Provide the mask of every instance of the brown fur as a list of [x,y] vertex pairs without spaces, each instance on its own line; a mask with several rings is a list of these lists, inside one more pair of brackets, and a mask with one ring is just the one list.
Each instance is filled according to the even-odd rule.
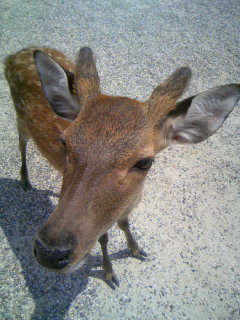
[[[160,132],[159,124],[169,112],[175,108],[176,99],[180,96],[190,76],[175,73],[172,78],[155,89],[149,101],[143,103],[124,97],[112,97],[101,94],[96,66],[89,51],[81,51],[77,59],[77,67],[59,51],[47,48],[38,48],[47,54],[65,70],[68,76],[70,90],[77,93],[81,110],[77,118],[72,122],[64,119],[55,114],[45,98],[34,62],[33,53],[36,48],[28,48],[6,58],[5,67],[6,77],[9,83],[17,115],[18,128],[19,132],[25,139],[32,138],[41,152],[55,168],[63,173],[63,182],[59,204],[37,236],[49,250],[75,247],[70,263],[62,272],[72,271],[80,260],[89,252],[96,242],[113,224],[126,218],[139,201],[147,171],[134,170],[135,164],[143,158],[154,158],[155,154],[166,146],[165,136]],[[129,245],[134,255],[138,255],[140,251],[124,224],[120,224],[125,230]],[[59,138],[65,140],[65,148]]]
[[89,48],[82,48],[79,53],[77,61],[76,76],[76,90],[81,103],[81,105],[86,105],[86,104],[88,100],[92,100],[100,94],[100,82],[95,63],[92,63],[93,58],[93,54]]
[[[59,142],[59,138],[62,133],[68,126],[71,123],[57,116],[50,107],[42,91],[41,85],[34,61],[33,56],[33,52],[38,48],[28,48],[8,57],[5,62],[5,71],[6,77],[9,83],[12,96],[17,113],[17,118],[18,130],[27,139],[32,138],[40,151],[49,161],[55,168],[62,172],[63,170],[63,160],[64,156],[61,143]],[[47,48],[41,48],[42,51],[47,54],[60,64],[63,68],[72,72],[75,68],[72,62],[60,52],[56,50]]]

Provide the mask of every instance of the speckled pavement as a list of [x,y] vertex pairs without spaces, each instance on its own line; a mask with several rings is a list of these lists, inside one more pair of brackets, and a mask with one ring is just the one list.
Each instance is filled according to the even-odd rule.
[[[111,230],[109,249],[115,271],[120,281],[120,287],[113,292],[102,279],[100,246],[96,245],[85,268],[70,275],[62,276],[50,273],[35,262],[32,255],[32,238],[57,203],[61,179],[57,172],[49,166],[31,143],[28,149],[29,172],[34,189],[26,193],[20,188],[19,181],[20,158],[14,112],[1,62],[0,77],[1,84],[0,97],[1,101],[0,142],[1,163],[0,194],[1,226],[0,319],[34,319],[71,320],[75,319],[148,320],[174,319],[205,320],[240,320],[240,258],[239,141],[240,123],[239,106],[234,110],[221,129],[213,136],[199,145],[170,147],[158,156],[146,182],[143,200],[132,215],[132,229],[136,238],[149,255],[145,263],[129,256],[123,234],[115,227]],[[124,95],[141,100],[147,99],[156,85],[179,66],[188,65],[193,69],[193,78],[186,95],[190,95],[218,85],[239,81],[239,63],[240,51],[239,23],[240,0],[185,1],[175,0],[153,1],[149,0],[109,1],[72,0],[66,1],[0,0],[0,57],[2,62],[7,55],[29,45],[48,46],[58,48],[73,58],[78,48],[88,44],[96,53],[102,88],[106,94]]]

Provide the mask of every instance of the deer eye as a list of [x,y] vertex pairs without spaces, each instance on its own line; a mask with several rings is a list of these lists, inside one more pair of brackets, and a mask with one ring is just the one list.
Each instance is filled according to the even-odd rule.
[[151,158],[145,158],[139,161],[134,165],[133,169],[136,170],[147,171],[145,170],[151,169],[149,168],[153,165],[151,164],[155,161]]

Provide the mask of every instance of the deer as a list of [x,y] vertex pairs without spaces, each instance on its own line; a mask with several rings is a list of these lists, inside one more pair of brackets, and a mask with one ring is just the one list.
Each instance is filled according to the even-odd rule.
[[105,95],[101,92],[100,81],[93,52],[89,47],[83,47],[78,51],[75,64],[59,50],[43,47],[27,48],[7,57],[5,61],[5,71],[17,117],[17,125],[22,163],[20,171],[23,190],[31,189],[28,173],[26,158],[27,142],[32,139],[40,152],[62,175],[62,184],[58,204],[34,238],[33,253],[38,263],[50,270],[63,274],[72,272],[80,268],[86,261],[92,248],[99,242],[103,256],[103,269],[106,283],[114,289],[119,285],[119,281],[113,269],[108,253],[108,231],[115,223],[124,232],[131,255],[141,260],[145,260],[147,254],[137,243],[130,230],[129,215],[141,199],[144,182],[157,154],[171,145],[180,144],[196,144],[210,137],[224,122],[240,99],[240,84],[235,83],[219,86],[181,100],[180,98],[188,86],[192,73],[190,68],[186,66],[177,69],[154,89],[147,101],[142,102],[126,97]]

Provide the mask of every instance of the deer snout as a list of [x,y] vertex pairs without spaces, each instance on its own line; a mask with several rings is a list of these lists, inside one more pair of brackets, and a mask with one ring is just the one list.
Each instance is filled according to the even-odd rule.
[[39,239],[36,239],[34,243],[33,253],[38,262],[45,267],[52,269],[58,270],[62,269],[68,265],[71,259],[71,256],[73,252],[73,249],[50,249],[45,246]]

